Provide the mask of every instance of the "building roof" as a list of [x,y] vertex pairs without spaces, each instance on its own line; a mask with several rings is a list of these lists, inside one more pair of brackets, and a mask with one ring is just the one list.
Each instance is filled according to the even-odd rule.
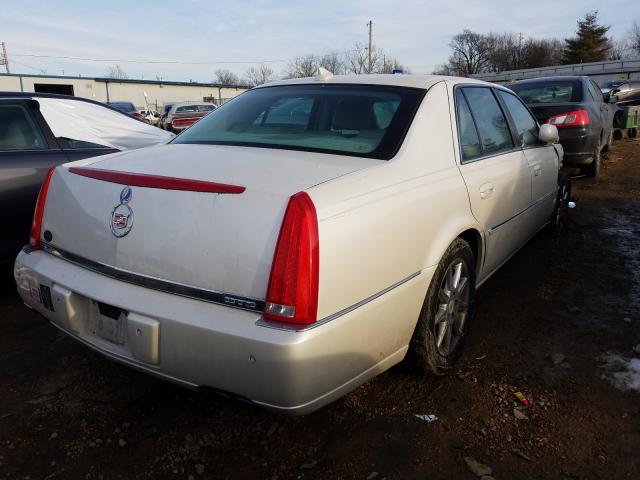
[[119,79],[103,77],[91,77],[73,76],[53,75],[6,73],[0,73],[0,76],[32,78],[55,79],[78,80],[92,80],[96,82],[123,83],[158,85],[193,86],[197,87],[249,89],[251,87],[247,85],[237,84],[204,83],[198,82],[189,82],[137,79]]

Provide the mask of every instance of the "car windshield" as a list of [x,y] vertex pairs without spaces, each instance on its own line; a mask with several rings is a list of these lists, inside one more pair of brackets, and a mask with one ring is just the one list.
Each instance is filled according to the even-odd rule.
[[551,81],[541,81],[521,83],[517,83],[507,86],[512,90],[519,95],[526,104],[553,103],[557,103],[578,102],[582,101],[582,90],[580,81],[563,80]]
[[289,149],[386,159],[391,158],[398,149],[425,92],[420,89],[384,86],[360,85],[308,85],[304,84],[258,88],[249,91],[220,107],[179,136],[174,143],[205,144],[216,144]]
[[128,113],[135,111],[135,108],[133,104],[128,102],[113,102],[108,104],[110,105],[110,106],[119,110],[123,112]]
[[215,106],[210,104],[200,104],[198,105],[193,105],[181,106],[177,107],[175,113],[187,113],[202,112],[206,112],[214,110]]

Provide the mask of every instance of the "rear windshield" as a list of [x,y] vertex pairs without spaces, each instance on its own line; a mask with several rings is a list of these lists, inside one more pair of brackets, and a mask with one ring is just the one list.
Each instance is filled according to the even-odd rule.
[[362,85],[332,85],[320,84],[265,87],[251,90],[220,107],[176,138],[175,143],[206,144],[216,144],[289,149],[386,159],[391,158],[398,149],[424,94],[424,90],[398,87]]
[[530,82],[519,84],[517,83],[507,86],[512,90],[519,95],[526,104],[557,103],[578,102],[582,101],[582,89],[581,82],[577,81],[568,81],[542,81]]
[[128,102],[113,102],[108,104],[110,105],[110,106],[119,110],[127,113],[135,111],[135,108],[133,104]]
[[212,111],[215,107],[212,105],[208,105],[196,105],[180,106],[176,108],[176,113],[184,113],[205,112]]

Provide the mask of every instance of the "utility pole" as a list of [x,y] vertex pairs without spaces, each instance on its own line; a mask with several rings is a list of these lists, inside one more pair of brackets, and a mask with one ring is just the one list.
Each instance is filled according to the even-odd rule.
[[4,64],[6,71],[6,73],[10,73],[10,70],[8,58],[6,50],[6,47],[4,42],[1,43],[2,49],[2,56],[0,59],[0,64]]
[[367,25],[369,29],[369,33],[368,52],[368,73],[371,74],[372,72],[372,21],[370,20]]

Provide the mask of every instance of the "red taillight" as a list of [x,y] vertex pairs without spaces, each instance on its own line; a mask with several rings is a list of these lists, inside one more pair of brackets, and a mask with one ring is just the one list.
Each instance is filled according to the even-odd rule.
[[584,126],[589,125],[590,121],[589,115],[587,110],[578,110],[572,112],[555,115],[549,118],[546,123],[559,127],[580,126]]
[[285,214],[276,247],[267,291],[264,318],[268,320],[304,325],[311,324],[317,320],[319,268],[319,247],[318,224],[315,206],[307,193],[301,191],[290,198]]
[[41,248],[40,240],[42,224],[47,195],[51,179],[54,173],[55,167],[51,167],[48,172],[44,181],[40,189],[33,218],[29,242],[30,245],[33,250],[37,250]]

